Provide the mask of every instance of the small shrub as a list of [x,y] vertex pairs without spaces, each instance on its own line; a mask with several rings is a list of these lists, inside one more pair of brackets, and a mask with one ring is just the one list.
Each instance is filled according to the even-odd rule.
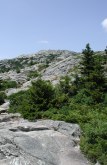
[[48,65],[46,64],[40,64],[38,67],[38,71],[40,72],[48,67]]
[[17,86],[17,82],[16,81],[6,80],[1,80],[0,85],[0,90],[5,90],[9,88],[16,88]]
[[79,90],[76,96],[74,96],[75,102],[81,104],[92,105],[94,103],[91,95],[90,91],[84,88],[85,89],[81,89],[80,92]]
[[4,92],[0,92],[0,105],[1,105],[5,102],[6,96]]
[[21,72],[19,68],[16,68],[16,73],[20,73]]
[[37,72],[39,71],[30,71],[29,75],[28,73],[28,78],[35,78],[41,75]]

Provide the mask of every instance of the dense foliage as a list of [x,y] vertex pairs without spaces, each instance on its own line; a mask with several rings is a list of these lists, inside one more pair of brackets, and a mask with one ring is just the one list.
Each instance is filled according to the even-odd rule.
[[2,91],[7,89],[10,88],[16,88],[18,85],[16,81],[6,80],[0,80],[0,90],[2,90]]
[[0,105],[1,105],[5,102],[6,96],[4,92],[0,92]]
[[6,98],[6,95],[4,91],[9,88],[17,87],[17,85],[16,81],[4,80],[0,80],[0,105],[4,103]]
[[37,72],[39,71],[30,71],[28,75],[28,78],[35,78],[41,75]]
[[[35,61],[34,63],[32,58],[28,59],[30,58],[24,57],[25,58],[21,57],[23,58],[20,57],[20,58],[5,60],[0,62],[0,73],[9,72],[11,70],[13,70],[17,72],[18,73],[20,73],[20,70],[24,68],[26,66],[30,66],[35,64]],[[30,63],[29,62],[30,59]]]
[[67,122],[78,123],[81,127],[83,131],[81,138],[81,144],[80,142],[81,149],[92,162],[99,161],[103,165],[107,165],[107,93],[106,95],[107,89],[104,64],[105,64],[105,56],[95,54],[91,49],[88,43],[83,51],[83,55],[80,61],[78,75],[77,72],[74,76],[74,78],[66,76],[61,79],[58,85],[54,86],[48,81],[45,81],[39,78],[38,78],[36,82],[32,82],[32,87],[27,91],[14,94],[9,97],[10,101],[10,112],[20,112],[24,118],[26,118],[30,120],[34,120],[38,118],[45,118],[57,120],[63,120]]

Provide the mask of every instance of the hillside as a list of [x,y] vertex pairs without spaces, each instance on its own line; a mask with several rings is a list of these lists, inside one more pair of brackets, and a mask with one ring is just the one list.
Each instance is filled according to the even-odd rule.
[[[83,53],[78,53],[66,50],[55,50],[41,51],[35,54],[23,55],[13,59],[9,59],[0,61],[0,105],[0,140],[1,145],[0,148],[0,165],[13,165],[17,164],[26,165],[66,165],[66,161],[68,165],[92,165],[84,156],[84,154],[94,164],[99,165],[99,161],[102,165],[106,165],[106,121],[107,117],[106,108],[107,103],[106,98],[105,82],[106,78],[106,59],[105,52],[101,52],[101,51],[93,53],[88,45]],[[85,53],[88,54],[89,62],[84,59]],[[81,67],[81,61],[84,60],[84,62],[84,67]],[[83,72],[85,67],[89,68]],[[101,85],[98,85],[100,81]]]
[[16,81],[22,83],[27,81],[27,77],[30,71],[37,71],[43,76],[53,81],[59,77],[66,74],[67,73],[69,73],[69,70],[76,64],[78,60],[77,56],[78,54],[74,52],[62,50],[51,50],[47,51],[41,51],[36,54],[29,55],[25,56],[20,56],[16,58],[9,60],[4,60],[0,61],[0,77],[3,79],[11,79]]
[[[1,145],[0,148],[0,165],[16,165],[14,164],[26,165],[34,164],[35,165],[53,165],[51,164],[58,165],[65,165],[67,160],[68,165],[81,165],[85,164],[89,165],[89,163],[80,152],[78,142],[79,144],[80,129],[78,125],[74,124],[69,124],[62,122],[49,120],[33,122],[29,122],[21,118],[19,114],[8,114],[7,112],[10,102],[9,104],[8,99],[0,108],[0,140]],[[50,50],[48,51],[41,51],[36,54],[24,56],[20,56],[14,59],[8,60],[4,60],[0,61],[0,77],[1,81],[5,84],[5,92],[7,96],[11,95],[12,93],[16,93],[23,90],[27,90],[31,85],[31,81],[35,79],[39,76],[46,80],[50,80],[54,84],[58,83],[60,77],[69,74],[70,70],[78,63],[78,53],[63,50],[61,51]],[[74,157],[73,155],[77,155]],[[7,83],[10,82],[10,84]]]
[[0,61],[0,79],[3,80],[7,80],[16,81],[18,85],[18,88],[16,89],[11,89],[6,91],[8,92],[9,90],[9,94],[13,92],[11,91],[15,92],[22,90],[26,90],[30,85],[32,80],[36,79],[39,75],[40,76],[45,80],[49,80],[54,84],[58,83],[59,80],[61,76],[65,76],[65,75],[70,73],[72,68],[78,64],[80,54],[78,53],[66,50],[48,50],[46,51],[41,51],[35,54],[23,55],[13,59],[9,59]]

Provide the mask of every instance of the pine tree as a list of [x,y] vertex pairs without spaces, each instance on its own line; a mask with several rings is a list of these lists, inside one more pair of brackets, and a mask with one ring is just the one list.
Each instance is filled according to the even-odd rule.
[[83,56],[81,61],[80,64],[81,68],[80,66],[81,79],[80,77],[81,84],[80,88],[85,89],[86,89],[88,94],[87,95],[92,98],[93,102],[99,103],[99,102],[103,101],[104,96],[105,84],[106,80],[104,72],[104,67],[101,62],[98,56],[96,55],[95,54],[93,50],[92,51],[89,44],[87,44],[85,49],[84,49],[82,53],[83,53]]
[[106,56],[107,54],[107,45],[105,50]]
[[81,72],[81,75],[85,77],[83,78],[89,78],[89,76],[92,71],[94,67],[94,56],[93,58],[94,54],[93,50],[91,50],[89,43],[86,45],[86,50],[85,48],[82,52],[83,56],[82,57],[82,61],[80,62],[81,66],[80,68]]
[[40,78],[38,78],[37,81],[33,82],[32,83],[32,87],[30,89],[30,98],[33,105],[35,105],[35,109],[37,109],[39,111],[44,111],[48,109],[49,109],[49,108],[51,105],[52,100],[54,97],[54,89],[50,81],[45,81]]

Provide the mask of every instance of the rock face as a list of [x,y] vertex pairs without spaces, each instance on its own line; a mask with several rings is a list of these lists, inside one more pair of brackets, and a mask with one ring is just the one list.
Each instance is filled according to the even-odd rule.
[[[70,75],[72,71],[70,70],[72,69],[77,65],[80,59],[81,55],[81,54],[74,52],[66,50],[48,50],[46,51],[41,51],[35,54],[24,55],[13,59],[3,60],[0,61],[0,80],[14,81],[18,84],[17,88],[11,88],[6,90],[5,92],[7,96],[12,95],[10,94],[16,93],[23,90],[27,90],[31,84],[32,81],[36,79],[39,75],[42,79],[46,80],[50,80],[53,84],[57,84],[59,81],[61,76],[65,76],[66,74]],[[38,74],[38,76],[30,77],[29,76],[31,72],[37,72]]]
[[34,122],[30,122],[21,118],[19,114],[3,114],[1,115],[0,116],[0,165],[90,165],[90,164],[84,157],[81,153],[79,149],[80,127],[76,124],[72,124],[66,123],[62,121],[42,120],[39,120]]
[[[68,73],[71,68],[78,63],[78,58],[76,58],[78,54],[74,52],[66,50],[49,50],[45,51],[41,51],[35,54],[28,55],[24,56],[20,56],[14,59],[8,60],[4,60],[0,61],[0,79],[10,79],[15,81],[21,84],[25,83],[27,81],[28,77],[27,77],[30,71],[38,71],[44,79],[47,79],[53,81],[58,80],[59,77],[63,75],[63,76],[67,73]],[[20,71],[17,72],[17,67]]]

